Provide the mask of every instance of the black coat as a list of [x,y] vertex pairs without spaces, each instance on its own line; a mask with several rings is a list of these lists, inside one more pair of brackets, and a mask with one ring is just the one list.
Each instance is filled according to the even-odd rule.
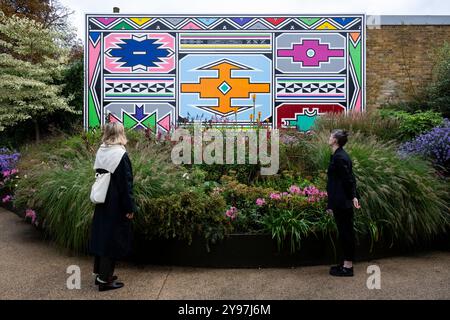
[[[132,213],[136,212],[133,196],[133,177],[131,163],[127,153],[125,153],[115,171],[111,175],[111,179],[104,204],[96,204],[92,225],[91,233],[90,246],[89,244],[91,254],[99,256],[104,256],[116,259],[124,258],[130,253],[132,244],[132,227],[131,222],[126,216],[127,213]],[[102,172],[103,169],[97,169],[97,172]]]
[[328,179],[327,184],[328,204],[327,209],[348,209],[353,207],[352,198],[359,198],[356,188],[356,180],[352,170],[352,162],[349,156],[343,148],[340,146],[330,158],[330,162],[327,173]]

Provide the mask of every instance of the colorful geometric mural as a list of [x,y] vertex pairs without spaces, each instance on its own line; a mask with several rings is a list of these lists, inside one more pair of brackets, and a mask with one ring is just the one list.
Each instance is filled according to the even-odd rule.
[[261,121],[275,128],[295,128],[308,132],[319,115],[329,112],[365,111],[365,15],[232,16],[118,15],[93,15],[86,15],[85,84],[84,124],[86,129],[96,127],[108,121],[120,121],[129,128],[145,128],[167,132],[180,123],[192,120],[211,121],[219,125],[229,122],[235,122],[244,126],[252,123],[251,116],[258,113]]

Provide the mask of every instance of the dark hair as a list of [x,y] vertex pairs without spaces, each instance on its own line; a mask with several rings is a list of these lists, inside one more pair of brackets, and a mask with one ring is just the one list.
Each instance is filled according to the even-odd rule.
[[340,147],[342,147],[347,143],[348,139],[348,132],[345,130],[340,129],[336,129],[332,131],[332,132],[333,137],[336,139],[337,143]]

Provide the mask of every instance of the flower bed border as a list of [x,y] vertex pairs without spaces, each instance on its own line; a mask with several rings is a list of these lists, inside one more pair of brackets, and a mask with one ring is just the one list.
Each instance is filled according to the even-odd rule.
[[[303,266],[326,265],[337,263],[340,252],[337,239],[332,239],[337,247],[335,251],[329,238],[318,237],[314,236],[302,239],[300,249],[292,254],[287,240],[279,251],[276,242],[269,234],[230,234],[224,239],[215,244],[209,244],[209,253],[207,249],[207,243],[204,238],[194,237],[191,245],[186,241],[174,239],[162,239],[146,240],[135,235],[133,253],[127,260],[139,264],[165,265],[193,267],[220,268],[295,267]],[[432,240],[422,241],[420,245],[408,246],[391,246],[390,243],[380,241],[371,246],[370,239],[361,237],[357,240],[355,261],[368,261],[383,258],[416,254],[435,250],[442,251],[450,251],[450,229],[446,232]],[[10,204],[2,204],[1,207],[12,212],[23,219],[25,215],[19,213],[17,209]]]
[[[129,259],[136,262],[145,264],[202,267],[225,268],[283,267],[290,267],[333,264],[338,262],[332,245],[329,239],[311,237],[303,239],[300,250],[291,255],[288,243],[279,251],[276,242],[268,234],[231,234],[221,242],[210,245],[210,253],[206,249],[206,240],[199,238],[194,238],[190,246],[187,241],[173,240],[149,240],[135,239],[134,255]],[[360,238],[356,247],[356,261],[364,261],[402,255],[407,255],[434,250],[450,251],[450,232],[431,241],[425,241],[418,245],[407,247],[398,247],[379,242],[375,244],[371,251],[371,244],[369,240]],[[339,248],[336,252],[339,258]]]

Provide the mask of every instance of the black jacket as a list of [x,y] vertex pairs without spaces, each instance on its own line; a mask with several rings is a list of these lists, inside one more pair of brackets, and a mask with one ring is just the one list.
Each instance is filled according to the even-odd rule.
[[352,208],[352,198],[359,198],[356,188],[356,180],[352,170],[352,162],[349,156],[343,148],[340,146],[330,158],[330,162],[327,173],[328,178],[327,185],[328,202],[327,209],[344,209]]
[[[131,163],[126,152],[115,171],[111,175],[111,179],[105,201],[105,203],[100,204],[96,204],[92,225],[90,243],[89,245],[91,254],[100,256],[104,256],[116,259],[122,258],[128,255],[131,251],[132,231],[131,221],[126,216],[127,213],[135,213],[136,209],[133,196],[133,177]],[[98,172],[103,169],[97,169]]]

